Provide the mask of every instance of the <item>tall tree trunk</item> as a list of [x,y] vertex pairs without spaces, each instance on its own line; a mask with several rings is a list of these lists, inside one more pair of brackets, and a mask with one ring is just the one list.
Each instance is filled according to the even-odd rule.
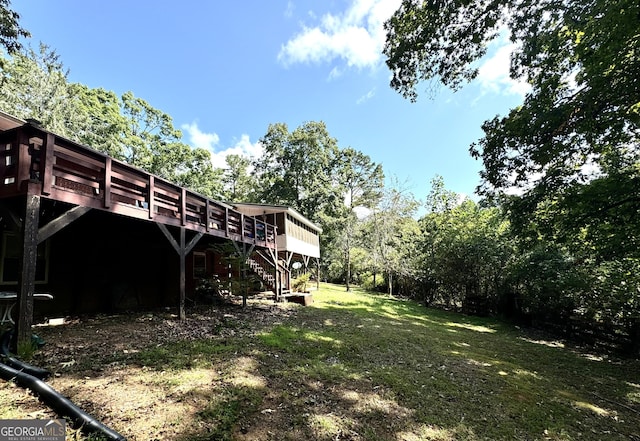
[[350,261],[350,250],[348,241],[347,241],[346,262],[346,291],[349,292],[350,290],[350,280],[351,276]]

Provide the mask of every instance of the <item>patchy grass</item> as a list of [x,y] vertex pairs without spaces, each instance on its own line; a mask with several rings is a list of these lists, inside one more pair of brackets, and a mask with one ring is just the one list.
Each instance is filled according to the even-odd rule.
[[[185,323],[163,314],[100,317],[37,331],[50,343],[35,355],[34,362],[58,372],[50,383],[80,406],[131,440],[172,439],[185,441],[206,440],[557,440],[640,440],[640,362],[593,353],[491,319],[468,317],[422,307],[414,303],[323,284],[312,306],[274,305],[253,301],[246,310],[236,307],[191,310]],[[0,418],[49,417],[51,413],[26,392],[5,382],[0,387]]]

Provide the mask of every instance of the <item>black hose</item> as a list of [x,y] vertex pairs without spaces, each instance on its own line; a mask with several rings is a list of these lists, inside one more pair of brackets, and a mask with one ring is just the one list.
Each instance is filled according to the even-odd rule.
[[60,394],[42,380],[31,375],[0,363],[0,377],[8,381],[14,381],[17,385],[28,389],[37,394],[41,401],[52,409],[60,416],[70,418],[76,427],[79,425],[84,432],[97,433],[107,437],[108,440],[119,441],[126,441],[125,437],[104,425],[74,405],[70,400]]
[[13,332],[13,328],[4,333],[0,339],[0,353],[2,362],[11,367],[40,379],[47,379],[52,374],[47,370],[29,364],[17,359],[10,354],[9,347]]

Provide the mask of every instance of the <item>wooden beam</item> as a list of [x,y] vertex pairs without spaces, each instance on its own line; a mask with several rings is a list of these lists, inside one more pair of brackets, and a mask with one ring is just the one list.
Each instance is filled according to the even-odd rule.
[[163,224],[159,223],[155,223],[160,229],[174,249],[180,255],[181,251],[180,245],[169,231],[167,227]]
[[[185,320],[186,318],[185,304],[186,294],[186,253],[185,251],[186,231],[183,226],[180,230],[180,250],[179,254],[180,262],[180,282],[179,305],[179,320]],[[183,196],[184,194],[184,188],[183,190]],[[184,202],[183,205],[184,208]]]
[[180,287],[178,311],[180,320],[184,320],[186,317],[185,307],[186,291],[186,257],[197,243],[204,235],[204,232],[199,232],[186,244],[186,228],[180,226],[180,237],[178,242],[165,225],[160,223],[156,223],[176,252],[178,253],[180,265],[180,278],[179,283]]
[[194,236],[186,246],[185,250],[186,254],[189,254],[195,246],[200,239],[204,236],[204,232],[199,232]]
[[12,227],[13,225],[13,230],[18,231],[22,228],[22,220],[19,215],[11,210],[4,204],[0,204],[0,217],[7,220],[11,221]]
[[38,228],[41,196],[35,194],[27,194],[26,198],[25,209],[24,223],[22,231],[22,257],[20,263],[20,268],[17,295],[18,318],[17,318],[14,349],[31,342],[31,330],[33,319],[33,296],[35,288],[35,281],[37,257],[38,235]]
[[38,230],[38,244],[44,241],[82,216],[92,209],[89,207],[76,206],[61,215]]
[[292,258],[294,254],[293,252],[286,251],[286,268],[289,269],[291,262]]

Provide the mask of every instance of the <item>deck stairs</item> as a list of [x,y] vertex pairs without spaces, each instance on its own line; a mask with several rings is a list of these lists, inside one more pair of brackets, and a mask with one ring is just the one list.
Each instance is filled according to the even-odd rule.
[[[256,252],[247,258],[247,264],[256,275],[259,276],[267,288],[275,293],[276,289],[276,278],[274,268],[274,264],[261,253],[260,252]],[[289,293],[290,289],[288,285],[288,277],[282,277],[282,294]],[[279,262],[280,272],[285,274],[289,272],[283,264],[283,263]]]

